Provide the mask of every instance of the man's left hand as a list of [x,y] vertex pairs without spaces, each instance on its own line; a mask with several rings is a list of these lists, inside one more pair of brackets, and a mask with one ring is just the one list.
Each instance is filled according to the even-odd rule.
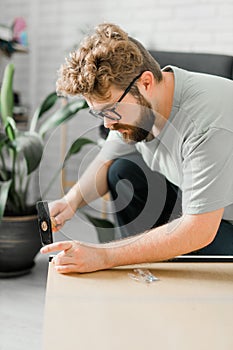
[[106,261],[106,249],[98,247],[97,245],[92,245],[81,243],[77,241],[63,241],[44,246],[41,250],[42,255],[43,254],[55,252],[61,250],[61,252],[54,257],[52,261],[54,265],[56,270],[60,273],[64,273],[79,272],[79,273],[90,272],[105,269],[107,268]]

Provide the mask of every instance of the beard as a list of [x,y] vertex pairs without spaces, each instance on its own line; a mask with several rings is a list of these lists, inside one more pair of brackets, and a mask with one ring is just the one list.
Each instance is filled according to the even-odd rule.
[[155,113],[153,112],[151,104],[143,97],[141,95],[140,102],[140,115],[134,125],[120,123],[114,124],[111,126],[111,130],[119,130],[122,134],[122,136],[125,142],[129,144],[133,144],[145,140],[151,133],[151,131],[155,121]]

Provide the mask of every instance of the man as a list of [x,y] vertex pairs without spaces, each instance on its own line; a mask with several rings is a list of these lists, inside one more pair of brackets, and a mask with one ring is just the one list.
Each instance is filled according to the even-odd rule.
[[[202,254],[233,254],[233,180],[232,174],[233,168],[233,88],[230,80],[208,75],[188,72],[176,67],[166,67],[161,71],[160,67],[139,42],[129,36],[115,24],[102,24],[97,27],[95,33],[87,38],[62,67],[57,84],[57,90],[64,95],[82,95],[89,104],[91,114],[103,119],[105,127],[111,130],[108,138],[102,150],[75,186],[61,199],[52,203],[50,207],[50,214],[55,217],[58,229],[72,217],[77,209],[106,193],[110,189],[118,211],[118,221],[122,227],[127,226],[126,239],[97,246],[72,241],[58,242],[42,248],[42,253],[46,253],[61,250],[54,260],[55,269],[60,273],[93,271],[121,265],[166,260],[178,255],[194,252]],[[124,190],[124,182],[121,191],[117,191],[117,181],[123,178],[122,173],[126,174],[131,173],[134,190]],[[147,166],[137,166],[128,155],[140,153]],[[167,195],[164,199],[159,193],[159,188],[164,186],[162,175],[167,189]],[[117,200],[127,194],[132,194],[133,200]],[[144,184],[140,189],[141,182],[148,182],[148,193],[145,197]],[[179,207],[180,194],[182,198],[182,212],[172,210]],[[141,224],[141,216],[143,224],[139,231],[134,228]]]

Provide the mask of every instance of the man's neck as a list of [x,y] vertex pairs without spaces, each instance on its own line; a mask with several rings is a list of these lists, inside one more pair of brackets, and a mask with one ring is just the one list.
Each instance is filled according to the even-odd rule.
[[169,118],[172,109],[174,93],[174,76],[172,72],[162,72],[163,76],[163,80],[156,86],[156,92],[155,90],[156,98],[156,104],[157,105],[153,106],[155,113],[156,117],[155,119],[155,123],[152,130],[152,134],[154,137],[158,136],[161,131]]
[[174,74],[171,72],[162,72],[163,76],[163,81],[161,85],[161,100],[159,113],[167,120],[168,120],[172,109],[174,94]]

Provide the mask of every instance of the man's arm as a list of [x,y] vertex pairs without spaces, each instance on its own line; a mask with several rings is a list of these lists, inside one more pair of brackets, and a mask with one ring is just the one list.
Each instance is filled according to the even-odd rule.
[[70,219],[74,214],[76,210],[84,206],[94,200],[102,196],[108,192],[107,176],[108,170],[113,161],[104,162],[99,155],[96,158],[85,171],[79,180],[69,191],[64,197],[49,204],[50,216],[54,217],[56,221],[56,231],[60,229],[63,225],[65,221]]
[[77,209],[104,195],[108,192],[107,176],[108,170],[113,161],[104,162],[98,155],[96,158],[85,171],[79,180],[66,195],[65,197],[68,201],[71,200],[77,201],[76,202]]
[[215,211],[207,213],[195,215],[185,215],[175,220],[170,223],[151,230],[148,233],[138,236],[138,239],[132,238],[128,240],[128,243],[121,247],[117,248],[112,247],[107,254],[107,264],[111,267],[118,265],[122,265],[136,263],[160,261],[167,260],[176,256],[186,254],[204,247],[212,242],[217,232],[223,213],[223,208]]
[[216,235],[223,213],[224,209],[220,209],[215,211],[207,213],[195,215],[185,215],[177,219],[172,222],[151,230],[145,233],[124,240],[106,244],[94,245],[70,241],[64,242],[58,242],[42,248],[41,253],[50,253],[58,250],[62,250],[54,260],[55,267],[57,271],[62,273],[77,272],[87,272],[110,268],[117,266],[123,265],[161,261],[168,259],[197,250],[211,243]]

